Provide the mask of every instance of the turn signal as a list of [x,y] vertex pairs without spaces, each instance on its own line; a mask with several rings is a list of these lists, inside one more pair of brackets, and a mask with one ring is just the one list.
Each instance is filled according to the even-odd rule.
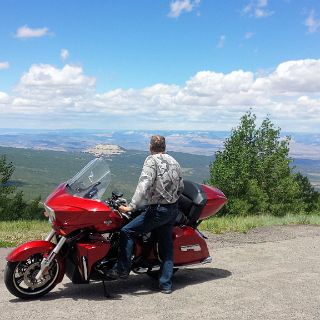
[[67,234],[63,229],[59,229],[59,233],[63,236],[66,236]]

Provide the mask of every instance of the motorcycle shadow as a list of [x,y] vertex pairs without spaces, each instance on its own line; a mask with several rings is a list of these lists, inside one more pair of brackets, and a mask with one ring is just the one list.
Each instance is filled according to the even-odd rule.
[[[138,275],[132,274],[127,280],[106,281],[105,284],[107,296],[105,296],[102,282],[92,282],[88,284],[74,284],[70,282],[64,282],[51,292],[37,300],[44,301],[48,301],[57,299],[70,298],[75,301],[82,300],[92,300],[96,301],[108,299],[117,300],[122,300],[124,295],[140,296],[159,293],[154,289],[157,288],[157,281],[144,274]],[[228,277],[232,275],[231,271],[215,268],[196,268],[183,269],[179,270],[173,277],[173,288],[175,292],[187,287],[205,282],[212,281]],[[14,299],[9,302],[22,302],[18,299]]]

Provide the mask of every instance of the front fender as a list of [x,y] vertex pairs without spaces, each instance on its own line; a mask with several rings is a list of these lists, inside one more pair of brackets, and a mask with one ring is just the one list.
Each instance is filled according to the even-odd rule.
[[[35,254],[45,254],[50,252],[54,249],[55,245],[51,242],[43,240],[37,240],[33,241],[27,242],[23,244],[12,250],[6,258],[7,262],[18,262],[27,260],[31,256]],[[58,254],[55,259],[56,259],[59,265],[59,274],[56,280],[56,284],[57,283],[61,282],[63,278],[65,270],[65,266],[64,261]]]
[[42,254],[47,253],[52,251],[55,246],[56,245],[51,242],[42,240],[37,240],[33,241],[27,242],[23,244],[12,250],[6,258],[7,261],[12,262],[24,261],[28,259],[30,256],[38,253]]

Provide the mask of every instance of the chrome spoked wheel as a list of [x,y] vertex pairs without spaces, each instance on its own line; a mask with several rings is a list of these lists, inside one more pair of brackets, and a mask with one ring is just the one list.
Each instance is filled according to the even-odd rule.
[[42,254],[37,254],[30,256],[27,260],[18,262],[8,262],[5,272],[5,282],[8,289],[11,293],[20,298],[27,299],[31,299],[39,297],[47,293],[55,286],[55,282],[59,273],[59,265],[57,261],[58,260],[54,260],[47,270],[43,273],[43,277],[38,280],[37,281],[36,277],[40,269],[41,263],[43,256]]

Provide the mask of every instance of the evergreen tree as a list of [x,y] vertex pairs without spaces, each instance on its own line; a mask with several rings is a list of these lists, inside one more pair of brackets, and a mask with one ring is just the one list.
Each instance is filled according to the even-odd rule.
[[295,178],[299,185],[301,190],[301,197],[306,204],[306,211],[309,212],[319,212],[320,206],[320,193],[316,191],[314,187],[311,184],[309,180],[306,176],[303,176],[300,172],[295,175]]
[[26,208],[27,205],[23,199],[23,193],[24,192],[20,191],[13,196],[13,198],[8,198],[7,200],[7,204],[5,208],[5,214],[6,212],[5,220],[11,220],[24,219],[24,212]]
[[6,155],[0,155],[0,198],[8,195],[13,193],[15,189],[15,187],[14,186],[10,186],[9,181],[14,171],[14,167],[12,163],[13,162],[7,163]]
[[8,196],[12,194],[15,190],[15,186],[10,186],[9,180],[11,177],[13,173],[14,169],[14,167],[12,163],[7,163],[7,160],[5,155],[0,155],[0,220],[5,220],[5,217],[7,213],[7,206],[9,201],[10,203],[10,200]]
[[23,218],[32,220],[33,219],[45,219],[44,214],[43,216],[44,209],[41,207],[39,207],[40,197],[39,195],[39,197],[33,200],[29,203],[26,205]]
[[42,217],[41,213],[43,210],[39,207],[39,203],[40,197],[32,201],[28,204],[24,201],[23,196],[23,192],[21,191],[16,192],[16,187],[10,184],[10,180],[12,175],[14,171],[14,166],[11,162],[8,163],[5,155],[1,155],[0,158],[0,220],[32,219],[38,219]]
[[280,129],[274,127],[269,118],[265,119],[259,128],[256,127],[256,116],[248,111],[241,119],[238,127],[232,130],[231,135],[224,143],[224,150],[216,152],[215,159],[210,168],[210,178],[209,183],[218,187],[225,193],[229,200],[221,214],[261,214],[270,213],[274,215],[283,215],[287,213],[291,213],[308,212],[311,208],[307,201],[307,197],[302,196],[305,187],[293,172],[293,168],[289,164],[293,161],[289,156],[289,147],[290,137],[280,138]]

